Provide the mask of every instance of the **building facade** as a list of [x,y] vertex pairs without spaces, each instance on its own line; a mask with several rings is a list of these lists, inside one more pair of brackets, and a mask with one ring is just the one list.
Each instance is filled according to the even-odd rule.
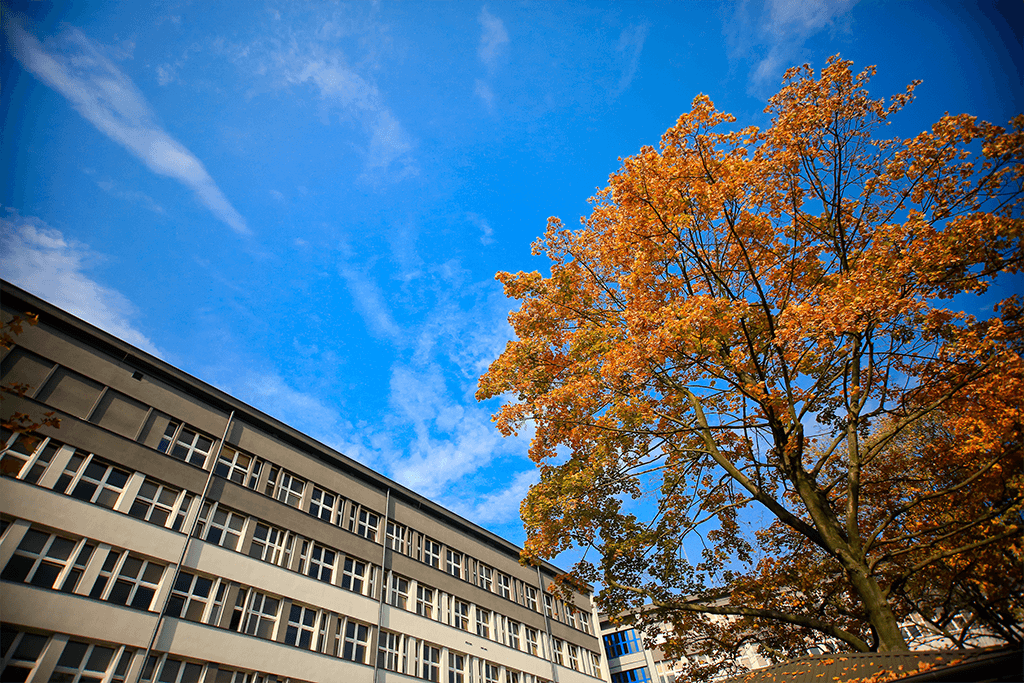
[[422,680],[455,683],[582,683],[607,679],[590,594],[563,601],[548,591],[558,570],[550,565],[521,566],[519,548],[219,390],[13,286],[2,283],[3,322],[29,311],[40,315],[39,325],[25,328],[2,353],[2,385],[16,390],[2,394],[4,420],[19,412],[36,421],[51,410],[61,423],[26,435],[4,430],[0,437],[0,620],[2,624],[0,679],[7,681],[254,683],[258,681],[390,682]]

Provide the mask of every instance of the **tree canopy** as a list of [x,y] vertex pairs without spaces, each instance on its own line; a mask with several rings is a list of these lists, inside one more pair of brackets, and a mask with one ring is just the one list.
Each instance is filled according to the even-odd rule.
[[[749,640],[771,660],[805,653],[808,639],[827,639],[857,651],[907,649],[898,622],[914,612],[961,643],[977,622],[1008,641],[1021,639],[1022,427],[1024,376],[1021,301],[1009,295],[980,317],[961,310],[965,295],[991,295],[1023,266],[1024,115],[1005,128],[965,115],[947,115],[910,140],[881,136],[889,119],[912,101],[916,82],[887,100],[871,99],[867,87],[873,68],[854,74],[849,63],[834,56],[818,74],[808,66],[788,71],[781,91],[768,101],[769,128],[738,128],[702,94],[653,147],[624,160],[575,232],[553,217],[533,251],[551,260],[550,272],[497,273],[507,295],[521,304],[510,316],[515,336],[481,379],[478,398],[505,397],[495,422],[506,436],[528,426],[535,429],[529,453],[542,475],[520,508],[528,534],[523,559],[549,558],[572,546],[587,550],[568,578],[601,582],[600,605],[611,614],[632,614],[649,631],[670,623],[668,652],[714,655]],[[704,548],[699,557],[689,557],[683,542]]]

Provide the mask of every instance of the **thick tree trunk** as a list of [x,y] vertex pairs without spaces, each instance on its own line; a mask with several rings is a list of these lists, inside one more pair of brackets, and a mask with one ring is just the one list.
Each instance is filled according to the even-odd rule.
[[908,645],[901,632],[895,616],[876,581],[868,575],[865,568],[854,567],[847,569],[847,574],[863,604],[869,621],[874,629],[878,639],[878,651],[885,652],[908,650]]

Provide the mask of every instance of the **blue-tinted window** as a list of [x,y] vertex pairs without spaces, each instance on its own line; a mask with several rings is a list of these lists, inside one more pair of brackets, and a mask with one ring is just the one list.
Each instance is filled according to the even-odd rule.
[[636,633],[632,628],[627,630],[613,633],[604,636],[604,641],[606,653],[608,658],[614,658],[629,654],[640,652],[641,648]]
[[612,683],[637,683],[650,682],[651,679],[646,668],[643,667],[612,674]]

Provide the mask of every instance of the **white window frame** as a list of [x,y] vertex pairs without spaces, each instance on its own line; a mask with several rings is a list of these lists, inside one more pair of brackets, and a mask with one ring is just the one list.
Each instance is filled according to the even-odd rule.
[[[90,597],[149,611],[152,607],[154,598],[159,590],[160,584],[166,573],[167,566],[129,551],[111,548],[90,593]],[[124,603],[111,600],[111,595],[119,585],[129,585],[130,587]],[[141,591],[150,591],[149,599],[145,607],[135,603]],[[126,573],[128,563],[138,563],[137,574]],[[152,574],[151,568],[159,568],[159,576],[147,578],[147,574]]]
[[424,562],[427,564],[438,569],[441,569],[441,544],[427,537],[423,537]]
[[369,581],[368,570],[371,564],[350,556],[346,556],[343,563],[342,576],[342,581],[340,585],[343,589],[365,595],[368,589]]
[[[177,531],[181,531],[194,497],[192,493],[164,483],[160,481],[149,477],[145,477],[128,512],[130,516]],[[158,518],[162,513],[165,517],[161,523]],[[152,488],[150,492],[145,491]]]
[[[252,542],[249,549],[248,555],[256,559],[287,568],[290,563],[291,555],[294,545],[294,536],[291,532],[259,520],[254,520],[254,530]],[[267,529],[266,538],[260,539],[255,534],[262,533],[261,527]]]
[[[73,592],[76,587],[95,548],[95,544],[84,538],[78,540],[61,535],[51,533],[35,528],[30,528],[24,535],[5,566],[3,572],[4,579],[21,582],[45,588],[58,588],[65,592]],[[21,579],[13,575],[16,567],[15,558],[25,558],[18,561],[22,567],[27,559],[33,563]],[[44,567],[58,570],[50,583],[41,581],[40,569]],[[31,540],[44,537],[38,551],[30,550],[29,544],[36,545]],[[68,549],[67,555],[62,557],[64,549]],[[59,545],[60,549],[55,549],[54,545]]]
[[436,594],[436,589],[422,584],[417,584],[416,609],[416,613],[424,617],[435,620],[437,611],[434,601]]
[[398,574],[392,572],[389,584],[387,603],[392,606],[404,610],[408,610],[410,580]]
[[396,522],[389,520],[386,523],[386,545],[394,551],[402,554],[406,554],[406,547],[407,527]]
[[[80,500],[98,505],[110,509],[115,509],[133,472],[129,470],[81,449],[76,450],[64,470],[54,490]],[[86,496],[76,495],[83,484],[95,486],[94,490]],[[94,466],[104,468],[103,473],[98,475],[87,472]],[[110,479],[124,478],[123,483],[118,484]],[[79,459],[77,465],[74,464],[77,457]]]
[[[14,433],[2,451],[0,458],[0,469],[17,479],[21,479],[30,483],[36,484],[50,464],[56,454],[65,444],[56,440],[37,434]],[[34,446],[30,443],[33,439],[38,442]],[[14,471],[14,465],[18,466],[17,472]],[[28,450],[20,450],[19,445]]]
[[450,548],[446,550],[446,572],[455,577],[461,579],[462,577],[462,566],[463,554]]
[[208,543],[225,548],[229,550],[236,551],[245,531],[247,516],[242,513],[223,506],[218,502],[205,501],[203,504],[196,523],[195,532],[196,537]]
[[[204,468],[218,440],[205,434],[188,424],[174,420],[170,420],[163,436],[158,445],[157,450],[170,456],[196,466]],[[199,446],[204,440],[210,443],[205,445],[205,451]]]
[[260,474],[265,461],[258,457],[244,452],[231,446],[225,445],[221,450],[214,469],[215,474],[252,490],[256,490]]

